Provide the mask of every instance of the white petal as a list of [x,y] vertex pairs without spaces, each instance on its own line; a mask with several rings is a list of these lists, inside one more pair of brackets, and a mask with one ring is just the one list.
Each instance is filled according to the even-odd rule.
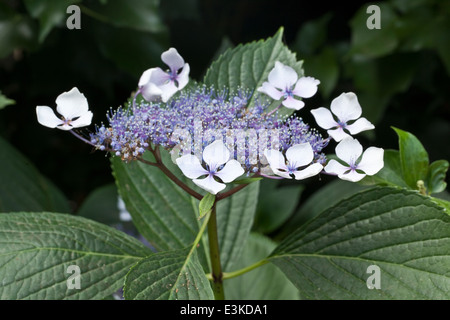
[[350,172],[338,175],[338,176],[340,179],[349,181],[353,182],[357,182],[363,179],[366,175],[367,174],[361,174],[355,171],[356,170],[351,170]]
[[362,110],[357,98],[357,96],[352,92],[347,93],[343,93],[338,97],[334,99],[331,103],[331,110],[338,118],[342,122],[346,122],[350,120],[354,120],[360,117],[362,113]]
[[212,194],[216,194],[224,189],[225,189],[226,185],[222,183],[220,183],[214,180],[214,179],[211,175],[207,175],[209,176],[203,179],[194,179],[193,181],[196,185]]
[[365,118],[359,118],[359,119],[350,125],[347,125],[346,128],[349,132],[353,135],[366,130],[370,130],[375,128],[375,126]]
[[381,148],[373,147],[369,147],[363,154],[360,162],[357,166],[357,169],[360,169],[368,175],[373,175],[380,171],[383,168],[384,164],[383,156],[384,158],[384,150]]
[[143,73],[140,78],[138,83],[138,87],[140,88],[147,84],[150,81],[152,72],[157,68],[150,68],[143,72]]
[[278,61],[275,61],[275,67],[271,71],[268,76],[268,80],[270,84],[271,84],[275,87],[280,89],[284,91],[284,90],[289,89],[297,82],[298,76],[295,70],[290,67],[285,65]]
[[178,90],[180,90],[184,88],[187,84],[189,81],[189,76],[190,68],[189,64],[186,63],[183,68],[183,70],[179,73],[177,78],[178,84]]
[[344,173],[349,170],[350,170],[350,167],[342,165],[337,161],[333,159],[332,158],[324,168],[325,172],[332,174],[340,175]]
[[348,137],[339,142],[339,143],[336,147],[335,151],[338,158],[343,160],[346,163],[350,165],[355,164],[357,159],[361,156],[363,150],[361,145],[358,140],[352,138],[352,137]]
[[38,122],[42,125],[50,128],[54,128],[64,123],[64,121],[58,118],[50,107],[46,106],[37,106],[36,109],[37,118]]
[[313,115],[317,124],[322,128],[324,129],[328,129],[339,126],[338,125],[338,124],[334,119],[329,109],[322,107],[316,109],[312,109],[311,112]]
[[288,179],[293,179],[291,175],[287,172],[280,171],[275,169],[271,168],[274,174],[282,177]]
[[161,98],[163,102],[167,102],[178,90],[178,89],[173,81],[170,81],[169,83],[159,86],[158,88],[162,91]]
[[227,162],[230,158],[230,153],[222,141],[216,140],[205,148],[203,152],[203,159],[208,165],[211,170],[215,170],[219,166]]
[[277,89],[271,84],[268,82],[264,82],[261,87],[258,88],[257,91],[262,92],[266,94],[275,100],[280,100],[283,95],[283,93]]
[[288,169],[286,165],[286,161],[284,157],[281,152],[277,150],[267,149],[263,152],[273,172],[275,173],[281,169],[288,171]]
[[160,68],[153,68],[155,69],[151,72],[149,81],[159,87],[160,86],[164,85],[170,82],[170,75],[164,71]]
[[240,163],[236,160],[232,159],[233,160],[228,161],[222,169],[215,174],[215,176],[219,177],[224,183],[228,183],[234,180],[245,172]]
[[294,145],[287,150],[286,153],[286,157],[290,165],[290,167],[295,167],[295,168],[304,166],[309,164],[313,161],[314,155],[313,149],[309,143],[301,143],[303,144],[298,144]]
[[170,48],[170,49],[162,53],[161,58],[163,62],[167,64],[172,71],[176,71],[182,68],[183,68],[184,64],[185,64],[184,60],[175,48]]
[[313,96],[314,96],[318,89],[318,85],[320,84],[320,81],[312,77],[301,77],[297,82],[293,91],[294,94],[303,98],[309,98]]
[[83,94],[79,92],[79,90],[75,87],[68,92],[65,92],[59,95],[56,100],[57,108],[58,113],[62,115],[66,119],[73,119],[82,115],[88,112],[89,108],[87,100]]
[[303,103],[305,102],[296,99],[292,97],[289,97],[282,101],[282,104],[286,107],[290,109],[299,110],[303,108],[305,104]]
[[327,133],[337,142],[339,142],[344,139],[351,136],[345,132],[342,128],[343,127],[337,127],[339,128],[328,130],[327,129]]
[[195,179],[201,176],[209,173],[208,171],[204,169],[200,163],[199,159],[196,156],[189,154],[176,159],[176,162],[179,167],[185,176],[191,179]]
[[140,91],[145,100],[150,102],[153,101],[160,99],[163,92],[158,86],[151,82],[149,82],[141,88],[141,91]]
[[90,110],[82,115],[76,120],[71,122],[71,124],[73,128],[77,128],[86,126],[90,125],[92,120],[93,114]]
[[323,166],[322,165],[318,163],[315,163],[311,165],[302,170],[296,171],[293,172],[296,180],[300,180],[308,178],[312,176],[316,175],[323,170]]

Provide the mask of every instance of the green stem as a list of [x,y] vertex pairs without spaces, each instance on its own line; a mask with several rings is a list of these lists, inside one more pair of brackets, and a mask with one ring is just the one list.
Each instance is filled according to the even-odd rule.
[[209,219],[208,226],[208,234],[211,266],[212,268],[211,276],[213,291],[216,300],[225,300],[224,294],[223,283],[223,275],[221,267],[219,246],[217,229],[216,208],[216,201],[211,210],[211,215]]
[[[264,259],[263,259],[251,265],[241,269],[231,272],[224,272],[222,278],[224,279],[228,279],[236,277],[246,273],[263,265],[264,265],[269,262],[268,260]],[[212,280],[212,275],[210,274],[208,274],[206,275],[207,279]]]

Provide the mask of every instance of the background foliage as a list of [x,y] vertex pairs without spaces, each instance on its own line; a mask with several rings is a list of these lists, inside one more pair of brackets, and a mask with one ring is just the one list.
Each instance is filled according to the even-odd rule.
[[[0,4],[0,91],[0,211],[52,211],[72,213],[115,226],[119,223],[116,194],[110,161],[102,152],[92,152],[91,148],[59,130],[49,130],[36,123],[35,105],[55,106],[54,100],[62,92],[77,86],[87,97],[96,123],[104,122],[107,111],[126,101],[136,87],[140,74],[149,67],[162,66],[159,55],[170,46],[176,47],[191,67],[191,76],[194,80],[215,79],[213,74],[206,75],[207,67],[224,51],[239,44],[272,36],[284,25],[283,41],[302,61],[305,74],[321,79],[319,94],[309,100],[301,115],[307,123],[315,123],[307,109],[329,105],[332,99],[342,92],[355,91],[363,108],[363,115],[376,124],[376,130],[362,136],[364,143],[393,150],[386,152],[389,164],[401,171],[402,143],[411,143],[421,152],[424,161],[412,164],[424,169],[424,177],[432,186],[433,176],[443,176],[436,159],[450,159],[450,150],[447,141],[450,136],[450,37],[450,0],[393,0],[377,2],[381,9],[381,30],[368,30],[366,24],[368,3],[362,1],[331,4],[298,1],[176,0],[153,1],[126,0],[86,0],[82,1],[2,0]],[[267,255],[276,245],[270,241],[279,241],[310,218],[366,187],[323,176],[300,183],[287,181],[261,181],[254,225],[251,229],[267,236],[251,234],[250,241],[244,249]],[[81,30],[67,30],[65,23],[68,14],[64,13],[69,4],[78,4],[82,9]],[[160,247],[182,250],[183,237],[192,238],[196,234],[188,230],[178,238],[169,237],[160,243]],[[414,178],[403,172],[403,176],[395,177],[397,183],[414,188]],[[138,206],[144,206],[156,215],[164,207],[156,202],[150,205],[131,199]],[[127,178],[127,167],[116,161],[113,165],[115,175]],[[275,217],[270,204],[281,197],[285,198]],[[139,231],[144,234],[151,234],[144,223],[139,227],[139,217],[133,215]],[[399,138],[391,126],[414,133],[415,138],[399,132]],[[234,257],[239,255],[231,245],[222,254]],[[227,288],[230,295],[239,298],[241,293],[234,287]],[[242,200],[236,199],[222,205],[232,212],[233,204]],[[283,297],[293,297],[296,293],[287,287]],[[172,206],[184,205],[190,200],[180,198]],[[443,191],[445,184],[433,185],[434,190]],[[242,233],[245,237],[251,232],[248,223]],[[445,191],[436,195],[449,199]],[[122,222],[121,227],[130,230],[131,226]],[[155,184],[164,177],[153,176]],[[198,223],[193,220],[187,223],[194,226]],[[202,254],[198,258],[201,262],[206,259]],[[249,261],[261,258],[249,256]],[[385,172],[384,178],[393,176]]]

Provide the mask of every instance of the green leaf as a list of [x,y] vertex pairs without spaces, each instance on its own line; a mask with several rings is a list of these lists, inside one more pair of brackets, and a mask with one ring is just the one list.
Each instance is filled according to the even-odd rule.
[[108,225],[112,225],[120,222],[120,218],[118,206],[118,194],[117,187],[113,184],[110,184],[103,186],[96,189],[86,198],[77,212],[77,215]]
[[449,162],[445,160],[438,160],[431,163],[428,169],[427,180],[426,178],[427,186],[427,190],[428,194],[438,193],[444,191],[447,185],[445,181],[446,173],[449,167]]
[[[282,270],[300,291],[303,298],[314,299],[450,299],[450,276],[449,272],[450,258],[450,216],[446,215],[442,207],[435,204],[429,197],[425,197],[413,191],[385,187],[372,189],[359,193],[327,210],[283,240],[274,251],[269,259]],[[366,270],[374,264],[380,268],[380,289],[369,289],[366,282],[371,274]]]
[[259,186],[260,182],[256,182],[247,186],[243,189],[229,197],[217,202],[217,214],[218,236],[220,248],[220,252],[222,267],[223,271],[230,271],[234,264],[238,259],[249,234],[253,223],[258,200]]
[[[282,42],[283,36],[283,28],[280,28],[278,32],[273,37],[263,41],[253,42],[230,49],[220,56],[218,60],[212,63],[205,76],[204,81],[205,85],[212,85],[219,90],[225,87],[231,90],[237,90],[239,86],[245,89],[255,90],[249,103],[250,108],[253,104],[257,93],[256,89],[261,86],[263,82],[267,80],[269,73],[273,68],[277,60],[292,67],[301,77],[303,74],[302,61],[297,61],[295,54],[290,51]],[[288,108],[283,108],[279,111],[290,113],[293,110],[283,110]]]
[[[295,300],[299,298],[299,293],[297,289],[278,268],[270,264],[265,264],[249,272],[234,278],[224,280],[225,297],[230,300]],[[238,269],[244,268],[253,264],[267,257],[277,245],[269,238],[253,232],[249,237],[242,252],[239,260],[234,267]]]
[[[49,300],[64,299],[102,299],[117,291],[123,284],[123,280],[130,267],[152,252],[141,243],[124,233],[101,224],[87,219],[66,214],[50,213],[21,213],[0,214],[0,266],[2,277],[0,285],[0,299],[45,299]],[[69,288],[67,284],[71,274],[67,270],[70,265],[78,266],[80,270],[80,288]]]
[[0,212],[23,211],[48,211],[69,212],[70,208],[67,200],[63,194],[46,178],[40,174],[37,170],[29,161],[6,141],[0,138],[0,181],[3,181],[0,185]]
[[0,110],[4,108],[9,105],[15,104],[15,101],[11,99],[9,99],[0,92]]
[[202,199],[199,204],[199,216],[202,217],[208,212],[212,209],[213,206],[216,199],[215,195],[212,194],[208,192]]
[[409,188],[408,185],[403,178],[402,171],[400,156],[399,151],[395,150],[384,150],[384,165],[382,169],[375,175],[371,176],[366,176],[360,183],[364,185],[375,185],[396,186],[405,188]]
[[[199,225],[198,216],[198,203],[173,182],[158,168],[139,162],[124,163],[119,157],[112,157],[113,172],[119,192],[125,203],[139,232],[159,251],[170,250],[185,248],[187,244],[192,243],[198,232]],[[151,160],[149,153],[145,153],[146,159]]]
[[249,184],[253,182],[259,181],[263,179],[262,177],[251,177],[247,178],[243,178],[237,179],[231,182],[233,184]]
[[155,300],[159,299],[178,300],[213,300],[214,296],[209,282],[197,257],[196,251],[190,248],[175,250],[153,254],[137,263],[130,271],[127,275],[124,290],[124,295],[125,299],[142,300]]
[[280,180],[266,179],[261,182],[259,198],[254,225],[254,229],[262,233],[269,233],[274,231],[282,225],[292,214],[299,202],[301,194],[304,188],[302,185],[280,185]]
[[28,0],[24,0],[25,5],[28,11],[32,17],[38,19],[40,24],[39,33],[39,42],[43,42],[48,34],[55,26],[59,25],[69,17],[66,11],[68,6],[81,2],[81,0],[48,0],[44,1]]

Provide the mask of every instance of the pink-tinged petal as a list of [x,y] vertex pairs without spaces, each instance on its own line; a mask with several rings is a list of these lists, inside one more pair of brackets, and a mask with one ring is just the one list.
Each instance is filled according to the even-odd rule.
[[37,119],[40,124],[47,127],[51,128],[55,128],[60,125],[64,123],[64,121],[58,118],[50,107],[46,106],[37,106],[36,109]]
[[193,181],[196,185],[214,195],[226,188],[226,184],[220,183],[214,180],[214,178],[210,175],[209,174],[206,178],[202,179],[194,179]]
[[262,92],[266,94],[272,98],[272,99],[277,100],[281,99],[283,97],[283,93],[277,89],[271,84],[268,82],[264,82],[261,87],[258,88],[257,91]]
[[79,118],[73,121],[71,121],[71,124],[73,128],[77,128],[86,126],[90,125],[92,121],[93,113],[90,111],[87,112],[79,117]]
[[316,175],[322,171],[323,170],[323,166],[322,165],[318,163],[314,163],[302,170],[296,171],[293,172],[296,180],[300,180],[308,178]]
[[170,75],[162,70],[161,68],[153,68],[155,69],[151,71],[149,83],[150,82],[156,85],[157,86],[161,86],[170,82]]
[[305,105],[305,103],[290,96],[281,102],[286,107],[290,109],[298,110],[302,109]]
[[275,174],[278,174],[275,172],[281,169],[285,171],[289,170],[287,166],[286,165],[286,161],[284,157],[281,152],[277,150],[267,149],[263,152],[268,162],[270,167]]
[[144,86],[149,82],[150,82],[152,72],[157,68],[150,68],[143,72],[143,73],[140,78],[138,83],[138,87],[140,88]]
[[359,142],[358,140],[351,138],[353,137],[348,137],[339,142],[339,143],[336,147],[335,151],[338,158],[342,160],[346,163],[350,165],[355,164],[357,159],[361,156],[363,150],[362,146]]
[[164,103],[168,101],[178,90],[178,89],[173,81],[171,81],[167,83],[158,87],[162,92],[161,97],[161,99]]
[[230,153],[222,141],[217,140],[205,147],[203,154],[203,160],[209,165],[210,170],[214,170],[221,165],[227,162],[230,158]]
[[375,126],[365,118],[359,118],[359,119],[350,125],[347,125],[346,128],[352,135],[359,133],[363,131],[370,130],[375,128]]
[[290,88],[297,82],[298,76],[295,70],[290,67],[285,65],[278,61],[276,61],[275,66],[270,72],[268,76],[268,80],[270,84],[277,88],[281,89],[283,91]]
[[381,148],[373,147],[369,147],[363,154],[361,160],[357,166],[357,169],[361,170],[368,175],[374,175],[382,169],[384,165],[384,159],[383,161],[384,154],[384,150]]
[[185,64],[184,60],[175,48],[170,48],[170,49],[162,53],[161,58],[163,62],[167,64],[172,71],[176,71],[182,68],[183,68],[184,64]]
[[195,179],[201,176],[209,173],[208,171],[204,169],[200,163],[199,159],[195,156],[191,154],[189,154],[183,156],[176,159],[176,162],[179,168],[180,168],[184,175],[190,179]]
[[178,84],[178,90],[180,90],[182,89],[188,84],[189,80],[189,76],[190,68],[189,64],[186,63],[183,68],[183,70],[179,73],[177,78]]
[[315,95],[318,89],[318,85],[320,84],[320,81],[312,77],[301,77],[297,82],[294,88],[293,93],[294,95],[299,96],[303,98],[309,98]]
[[153,83],[149,82],[141,88],[141,94],[144,98],[147,101],[152,102],[150,101],[155,101],[160,99],[163,92],[160,88]]
[[87,100],[83,94],[79,92],[79,90],[75,87],[69,91],[63,93],[58,96],[56,100],[57,108],[58,113],[62,115],[66,120],[71,119],[75,119],[73,118],[79,117],[87,112],[89,108]]
[[338,124],[334,119],[329,109],[322,107],[316,109],[312,109],[311,112],[314,117],[316,122],[321,128],[325,129],[329,129],[338,126]]
[[339,142],[344,139],[351,136],[344,131],[341,127],[337,127],[339,128],[328,130],[327,129],[327,133],[337,142]]
[[244,174],[244,169],[242,168],[240,163],[236,160],[232,159],[232,160],[228,161],[223,168],[219,171],[215,173],[215,176],[219,177],[224,183],[228,183],[233,181],[234,180],[238,177]]
[[329,173],[330,174],[341,175],[350,170],[350,167],[342,165],[337,161],[333,159],[332,158],[324,168],[325,172]]
[[352,92],[347,93],[343,93],[338,97],[333,100],[330,107],[332,112],[336,115],[341,122],[346,122],[350,120],[354,120],[359,118],[362,113],[362,109],[358,101],[357,96]]
[[313,149],[309,143],[301,143],[303,144],[298,144],[294,145],[287,150],[286,152],[286,156],[287,160],[289,163],[290,167],[294,167],[296,168],[308,165],[309,164],[313,161],[314,155]]
[[338,175],[339,178],[343,180],[345,180],[353,182],[357,182],[363,179],[366,175],[367,174],[362,174],[355,171],[356,170],[352,170],[347,173],[342,174]]

